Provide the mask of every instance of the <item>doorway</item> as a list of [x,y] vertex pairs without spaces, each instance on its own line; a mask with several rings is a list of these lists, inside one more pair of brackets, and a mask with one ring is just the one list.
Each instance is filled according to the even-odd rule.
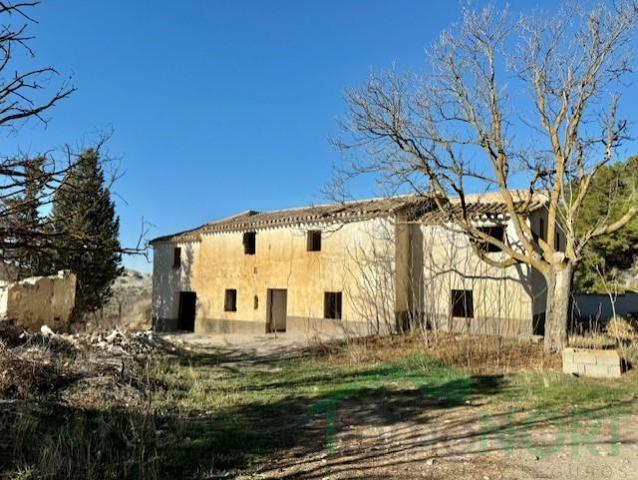
[[283,289],[268,289],[267,302],[267,332],[286,332],[287,301],[287,290]]
[[533,335],[544,336],[545,332],[545,312],[533,315],[533,327],[532,325]]
[[193,332],[194,330],[196,311],[196,292],[180,292],[179,297],[178,323],[177,328],[182,331],[188,331]]

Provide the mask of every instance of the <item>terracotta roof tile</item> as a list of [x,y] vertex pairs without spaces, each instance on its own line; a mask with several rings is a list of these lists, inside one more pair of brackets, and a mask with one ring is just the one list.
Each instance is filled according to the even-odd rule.
[[[436,207],[431,197],[413,195],[406,195],[349,202],[272,211],[268,212],[247,211],[203,225],[199,227],[170,235],[159,237],[151,241],[151,244],[169,241],[197,241],[204,234],[243,231],[306,224],[330,223],[341,222],[345,223],[380,217],[400,211],[406,212],[411,219],[432,222],[444,220],[443,212]],[[506,213],[506,206],[493,194],[466,196],[474,215]],[[453,208],[461,208],[456,204]]]

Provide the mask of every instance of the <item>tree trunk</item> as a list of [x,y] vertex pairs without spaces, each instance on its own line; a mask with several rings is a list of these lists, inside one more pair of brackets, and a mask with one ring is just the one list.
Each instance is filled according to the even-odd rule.
[[567,331],[573,274],[575,268],[570,264],[562,264],[553,267],[547,280],[546,322],[545,327],[544,349],[546,353],[560,353],[565,346],[567,341]]

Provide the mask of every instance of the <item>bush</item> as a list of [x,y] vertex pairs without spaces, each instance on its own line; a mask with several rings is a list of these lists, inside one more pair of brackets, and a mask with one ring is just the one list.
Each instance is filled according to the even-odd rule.
[[20,357],[9,350],[2,344],[0,344],[0,396],[6,398],[18,398],[23,399],[34,398],[44,393],[52,391],[68,381],[64,374],[51,364],[33,361]]
[[617,316],[610,320],[606,328],[606,331],[609,336],[620,339],[626,339],[635,337],[638,332],[638,327],[636,319],[630,319],[618,316]]
[[26,342],[26,338],[24,329],[18,325],[15,321],[9,320],[2,320],[0,323],[0,339],[3,343],[5,345],[9,347],[13,347],[24,344]]

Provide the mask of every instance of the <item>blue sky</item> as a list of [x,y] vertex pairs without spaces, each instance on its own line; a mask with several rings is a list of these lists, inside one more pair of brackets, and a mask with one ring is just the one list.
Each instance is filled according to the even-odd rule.
[[[360,84],[372,69],[389,67],[395,61],[400,68],[420,68],[424,61],[423,49],[459,16],[458,2],[392,1],[202,1],[126,1],[46,0],[31,13],[40,23],[32,27],[37,63],[54,65],[62,75],[71,75],[79,91],[49,114],[53,118],[46,129],[36,123],[28,123],[15,135],[1,138],[6,150],[42,151],[66,144],[90,143],[96,132],[114,129],[108,148],[110,155],[120,158],[124,175],[115,186],[123,245],[129,245],[137,239],[142,217],[154,225],[151,236],[174,232],[246,209],[262,210],[295,206],[321,201],[320,189],[330,178],[332,163],[339,158],[326,139],[339,131],[335,120],[344,112],[343,90]],[[151,265],[141,258],[127,258],[126,265],[148,271]],[[528,8],[533,2],[518,3]]]

